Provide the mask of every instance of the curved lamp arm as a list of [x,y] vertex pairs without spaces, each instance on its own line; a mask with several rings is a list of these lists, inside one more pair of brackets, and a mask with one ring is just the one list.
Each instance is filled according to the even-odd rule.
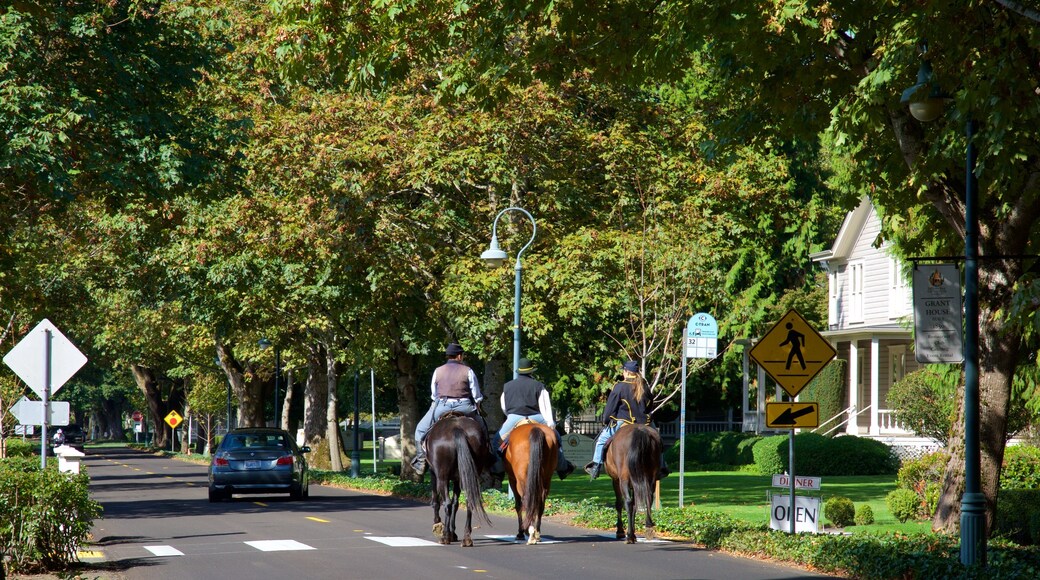
[[531,244],[535,239],[537,228],[536,223],[532,215],[522,208],[516,207],[509,207],[502,210],[497,214],[493,224],[492,238],[488,249],[481,254],[481,259],[490,267],[498,267],[506,260],[507,254],[500,247],[497,238],[497,224],[502,215],[510,211],[517,211],[522,213],[529,219],[532,224],[532,233],[530,238],[526,244],[521,248],[517,255],[516,262],[516,268],[520,269],[520,259],[522,254]]

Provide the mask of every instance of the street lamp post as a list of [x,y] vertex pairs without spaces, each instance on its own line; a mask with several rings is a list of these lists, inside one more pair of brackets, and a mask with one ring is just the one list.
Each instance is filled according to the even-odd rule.
[[[274,347],[275,363],[274,388],[274,423],[276,428],[281,428],[281,408],[280,385],[281,363],[281,348],[276,344]],[[273,345],[267,338],[261,338],[258,344],[261,349],[267,349]]]
[[[965,461],[965,486],[961,501],[960,532],[960,562],[967,566],[986,563],[986,500],[981,488],[980,409],[979,375],[978,242],[979,227],[977,214],[978,182],[976,174],[977,152],[975,141],[977,122],[969,117],[964,130],[967,138],[966,161],[965,213],[965,288],[964,305],[965,327],[964,353],[965,387],[964,413]],[[908,105],[912,116],[923,122],[932,121],[942,114],[942,94],[934,80],[930,63],[926,60],[922,64],[918,76],[918,83],[903,92],[901,102]]]
[[492,237],[489,248],[481,254],[481,258],[490,267],[497,267],[503,264],[508,255],[500,249],[497,238],[497,224],[501,216],[508,211],[518,211],[525,215],[532,223],[532,233],[530,239],[518,252],[515,263],[514,313],[513,368],[513,378],[517,379],[518,375],[517,371],[519,363],[521,334],[520,327],[521,299],[521,255],[528,248],[535,238],[537,229],[535,220],[530,213],[520,207],[508,207],[498,213],[493,223]]

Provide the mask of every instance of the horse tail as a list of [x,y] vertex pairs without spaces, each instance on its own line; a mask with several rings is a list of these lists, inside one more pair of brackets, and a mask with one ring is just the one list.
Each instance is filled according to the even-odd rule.
[[541,500],[541,491],[544,485],[542,478],[542,471],[543,451],[545,447],[546,440],[544,432],[537,427],[530,429],[528,442],[529,450],[529,455],[527,467],[526,488],[523,493],[523,522],[522,527],[525,529],[534,524],[538,516],[538,505]]
[[466,433],[462,428],[457,427],[452,430],[456,453],[461,487],[466,496],[466,508],[472,514],[477,516],[489,525],[491,524],[490,519],[484,508],[479,478],[479,472]]
[[648,511],[652,502],[656,471],[659,459],[660,448],[652,434],[647,430],[637,426],[633,429],[630,447],[627,457],[628,468],[635,501],[637,506],[642,506]]

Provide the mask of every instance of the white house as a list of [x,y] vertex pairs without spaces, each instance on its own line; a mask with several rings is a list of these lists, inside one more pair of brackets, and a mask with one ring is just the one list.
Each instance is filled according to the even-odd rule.
[[864,196],[857,208],[848,214],[831,248],[811,255],[812,260],[821,264],[828,274],[829,288],[828,328],[820,333],[838,350],[837,358],[848,361],[847,388],[842,402],[847,408],[833,426],[847,420],[842,428],[846,433],[880,438],[911,435],[898,426],[890,409],[886,408],[886,396],[892,384],[919,367],[913,355],[911,287],[900,262],[887,251],[888,245],[880,235],[881,221],[869,198]]

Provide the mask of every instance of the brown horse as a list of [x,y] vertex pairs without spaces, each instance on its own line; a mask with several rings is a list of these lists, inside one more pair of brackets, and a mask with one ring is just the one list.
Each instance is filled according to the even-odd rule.
[[528,546],[540,542],[540,525],[550,487],[552,476],[557,466],[558,438],[554,430],[543,424],[530,422],[518,425],[509,433],[509,443],[505,451],[504,466],[514,498],[518,524],[517,540],[524,540],[526,529]]
[[[460,492],[466,492],[466,519],[462,547],[472,547],[472,518],[475,514],[490,526],[490,520],[485,510],[481,493],[480,474],[492,465],[487,438],[482,428],[474,419],[465,416],[447,415],[437,421],[428,432],[426,443],[428,449],[427,460],[431,467],[432,495],[431,502],[434,512],[433,533],[440,536],[440,543],[446,545],[458,540],[456,532],[456,518],[459,506]],[[440,511],[443,502],[444,508],[444,519],[442,523]]]
[[[645,537],[652,540],[655,536],[654,523],[651,516],[651,507],[654,495],[654,489],[660,467],[660,460],[662,444],[659,434],[655,429],[644,425],[624,425],[614,434],[608,445],[605,458],[605,467],[613,482],[617,515],[617,539],[624,538],[628,544],[635,543],[634,519],[639,507],[645,510]],[[627,534],[622,522],[622,505],[627,510]]]

